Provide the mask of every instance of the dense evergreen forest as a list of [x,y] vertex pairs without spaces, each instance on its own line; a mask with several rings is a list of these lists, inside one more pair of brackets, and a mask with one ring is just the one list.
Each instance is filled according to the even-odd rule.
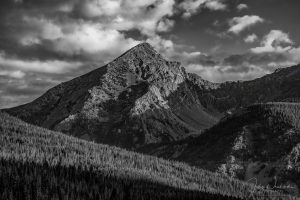
[[277,118],[277,121],[284,122],[297,129],[300,129],[300,104],[298,103],[294,103],[276,102],[271,102],[273,103],[262,104],[261,106],[263,111],[264,109],[266,113]]
[[58,200],[70,199],[74,200],[85,199],[262,199],[296,199],[295,197],[287,196],[274,191],[266,190],[257,186],[204,170],[199,169],[180,162],[169,161],[128,151],[115,147],[92,143],[28,124],[4,113],[0,113],[0,199],[11,200],[41,199]]

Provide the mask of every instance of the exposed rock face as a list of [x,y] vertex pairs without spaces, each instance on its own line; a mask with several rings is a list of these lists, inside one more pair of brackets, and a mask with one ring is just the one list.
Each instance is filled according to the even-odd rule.
[[130,148],[134,148],[145,144],[172,141],[182,139],[192,134],[196,134],[216,123],[218,119],[214,114],[202,106],[194,87],[207,87],[208,82],[201,83],[198,79],[197,86],[190,80],[190,76],[178,62],[167,61],[147,43],[142,43],[122,55],[110,63],[87,74],[59,85],[48,91],[38,99],[28,104],[7,110],[11,114],[31,123],[77,136],[89,140]]

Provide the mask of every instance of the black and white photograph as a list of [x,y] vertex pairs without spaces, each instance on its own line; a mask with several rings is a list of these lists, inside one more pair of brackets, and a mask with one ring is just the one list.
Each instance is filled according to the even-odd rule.
[[0,0],[0,200],[295,200],[300,199],[300,0]]

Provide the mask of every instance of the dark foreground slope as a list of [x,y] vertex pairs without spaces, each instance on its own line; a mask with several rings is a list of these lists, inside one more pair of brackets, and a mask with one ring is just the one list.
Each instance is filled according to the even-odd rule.
[[[188,75],[180,63],[166,60],[147,43],[142,43],[128,51],[110,63],[82,76],[56,86],[37,99],[30,103],[14,108],[5,111],[10,114],[30,123],[50,129],[60,131],[84,139],[133,149],[145,144],[180,140],[192,134],[199,134],[202,130],[210,127],[220,119],[212,112],[202,106],[193,87]],[[204,82],[199,85],[208,88],[214,85]]]
[[[260,185],[268,185],[276,190],[282,190],[286,192],[299,195],[300,181],[300,103],[269,103],[267,104],[258,104],[242,109],[238,110],[231,116],[223,119],[216,125],[198,137],[180,142],[153,147],[143,150],[157,156],[184,161],[193,165],[214,171],[244,180],[254,182]],[[282,184],[285,188],[277,187]]]
[[177,162],[170,161],[126,151],[118,148],[88,142],[27,124],[15,118],[0,113],[0,199],[20,200],[31,199],[154,199],[284,199],[294,199],[288,196],[283,196],[278,193],[262,189],[251,184],[239,181]]

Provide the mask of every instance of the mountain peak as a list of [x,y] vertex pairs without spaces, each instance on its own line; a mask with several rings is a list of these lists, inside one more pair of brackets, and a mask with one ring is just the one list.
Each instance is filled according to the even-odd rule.
[[[118,68],[124,66],[124,63],[128,63],[125,65],[130,66],[131,70],[135,70],[136,68],[140,68],[146,64],[153,66],[162,65],[162,63],[166,63],[169,61],[166,61],[164,57],[155,50],[153,46],[146,42],[143,42],[133,47],[114,60],[107,65],[112,66],[117,66]],[[120,70],[123,71],[125,70]]]
[[142,48],[149,49],[153,51],[155,51],[154,47],[150,44],[147,42],[142,42],[140,43],[131,49],[138,49]]
[[[166,60],[148,43],[143,42],[132,48],[108,64],[80,77],[55,87],[33,102],[7,111],[13,115],[17,115],[31,123],[77,136],[89,140],[125,147],[135,148],[145,144],[178,140],[184,138],[190,133],[210,127],[216,120],[212,117],[205,121],[201,116],[211,115],[204,111],[199,101],[194,97],[198,96],[187,81],[188,77],[184,69],[179,62]],[[22,113],[27,113],[23,117]]]
[[126,76],[128,81],[128,77],[132,77],[129,79],[141,80],[149,82],[159,82],[164,80],[162,79],[168,79],[171,73],[176,77],[185,77],[185,71],[179,62],[174,61],[170,61],[166,59],[153,48],[149,43],[143,42],[130,49],[119,57],[113,61],[108,64],[108,72],[111,78],[115,77],[116,79],[120,80],[120,77]]
[[134,47],[133,48],[137,47],[141,47],[152,48],[154,51],[154,47],[150,44],[147,42],[142,42],[140,43]]
[[140,43],[137,45],[133,47],[123,54],[134,53],[147,52],[149,54],[158,54],[158,53],[153,46],[146,42],[141,42],[143,43]]

